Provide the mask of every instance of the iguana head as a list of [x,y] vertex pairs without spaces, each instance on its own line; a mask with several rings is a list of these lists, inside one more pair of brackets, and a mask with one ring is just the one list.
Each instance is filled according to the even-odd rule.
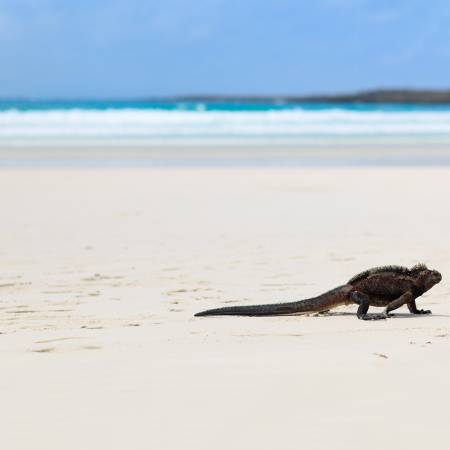
[[418,264],[410,269],[411,272],[415,278],[416,284],[424,293],[433,287],[433,286],[441,281],[442,277],[439,271],[428,269],[426,265],[422,264]]

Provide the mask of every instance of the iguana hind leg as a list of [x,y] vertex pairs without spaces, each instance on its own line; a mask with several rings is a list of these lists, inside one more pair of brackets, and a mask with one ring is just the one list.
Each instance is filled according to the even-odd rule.
[[358,291],[352,291],[349,295],[350,299],[359,305],[357,312],[358,319],[365,320],[377,320],[386,319],[387,315],[383,314],[367,314],[370,304],[370,297],[366,294],[362,293]]
[[431,314],[431,311],[429,310],[417,309],[416,303],[415,300],[413,300],[406,304],[409,310],[412,314]]

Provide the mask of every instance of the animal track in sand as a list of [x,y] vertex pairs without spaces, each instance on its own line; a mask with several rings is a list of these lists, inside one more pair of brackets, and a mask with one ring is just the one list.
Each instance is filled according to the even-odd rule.
[[41,294],[49,295],[56,294],[69,294],[74,292],[71,290],[48,290],[46,291],[41,291]]
[[48,313],[69,313],[73,311],[72,309],[42,309],[38,310],[24,309],[18,309],[21,308],[25,308],[28,306],[26,305],[22,306],[20,306],[12,307],[15,309],[3,311],[6,313],[16,315],[39,314],[43,317],[42,315],[44,315]]
[[[182,288],[174,290],[166,291],[164,294],[168,296],[171,296],[184,293],[191,293],[200,292],[213,291],[214,289],[207,287],[199,287],[195,288],[186,289],[188,288]],[[221,291],[216,291],[219,292]]]
[[186,289],[177,289],[179,290],[174,290],[165,292],[166,295],[175,295],[179,293],[185,293],[189,291]]
[[17,285],[17,283],[6,283],[4,284],[0,284],[0,288],[12,287]]
[[[88,343],[84,345],[76,345],[75,342],[81,340],[88,340],[90,337],[78,336],[68,336],[66,337],[59,337],[48,339],[39,340],[34,342],[36,344],[43,347],[31,350],[32,352],[41,353],[62,352],[82,350],[97,350],[103,348],[97,345]],[[60,343],[63,345],[59,347],[53,346],[41,346],[47,344],[51,344],[53,343]],[[67,342],[67,344],[62,344],[63,342]]]
[[11,287],[22,286],[31,285],[31,282],[9,282],[11,283],[6,283],[0,284],[0,288],[6,288]]
[[218,300],[222,297],[218,296],[196,296],[198,297],[194,297],[194,300],[200,301],[205,300]]
[[63,351],[67,351],[88,350],[98,350],[102,349],[102,347],[93,345],[85,345],[87,346],[82,346],[77,348],[71,349],[59,349],[55,347],[47,347],[39,349],[32,350],[32,352],[39,353],[52,353],[58,351],[58,352]]
[[90,281],[109,280],[116,280],[126,278],[123,276],[112,276],[102,275],[97,273],[92,276],[83,278],[82,277],[81,281],[92,282]]
[[180,271],[181,269],[182,268],[174,267],[170,267],[166,268],[160,269],[165,272],[174,271]]
[[64,341],[68,340],[87,339],[89,338],[85,337],[60,337],[62,338],[57,338],[49,339],[45,340],[35,341],[36,344],[44,344],[48,343]]
[[257,333],[253,334],[240,334],[234,335],[232,336],[239,337],[301,337],[304,335],[300,334],[293,333],[281,334],[272,334],[266,333],[268,334],[260,333]]

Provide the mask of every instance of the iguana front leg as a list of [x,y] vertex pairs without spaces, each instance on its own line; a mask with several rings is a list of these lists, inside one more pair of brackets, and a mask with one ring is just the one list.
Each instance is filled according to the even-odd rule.
[[431,311],[429,310],[417,309],[415,299],[414,299],[408,303],[407,304],[409,311],[413,314],[431,314]]
[[385,319],[388,317],[384,313],[380,314],[367,314],[370,304],[370,297],[366,294],[362,293],[358,291],[352,291],[349,295],[350,299],[359,305],[357,312],[358,319],[365,320],[376,320]]
[[415,300],[414,299],[413,294],[409,291],[407,291],[399,297],[388,304],[385,309],[383,313],[386,317],[388,317],[390,312],[396,309],[397,309],[405,304],[409,304],[410,302]]

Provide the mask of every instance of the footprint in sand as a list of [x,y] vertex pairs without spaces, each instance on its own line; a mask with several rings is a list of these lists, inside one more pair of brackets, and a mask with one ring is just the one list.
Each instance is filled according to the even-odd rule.
[[35,341],[36,344],[48,344],[48,343],[64,341],[68,340],[87,339],[86,337],[62,337],[60,338],[49,339],[45,340]]
[[[90,350],[98,350],[103,348],[97,345],[89,344],[75,347],[70,345],[67,347],[49,347],[51,346],[39,348],[32,350],[32,352],[39,353],[49,353],[59,351],[65,351]],[[65,341],[70,341],[74,340],[89,339],[85,337],[62,337],[58,338],[36,341],[35,344],[47,344]]]
[[[32,352],[39,353],[51,353],[56,351],[58,350],[54,347],[49,347],[45,348],[32,350]],[[76,349],[73,350],[99,350],[103,348],[99,346],[90,345],[92,346],[83,346]]]
[[57,349],[53,347],[49,347],[45,348],[32,350],[33,352],[40,353],[48,353],[53,352]]
[[36,313],[38,312],[34,310],[28,310],[23,309],[19,310],[5,311],[6,313],[19,314]]

